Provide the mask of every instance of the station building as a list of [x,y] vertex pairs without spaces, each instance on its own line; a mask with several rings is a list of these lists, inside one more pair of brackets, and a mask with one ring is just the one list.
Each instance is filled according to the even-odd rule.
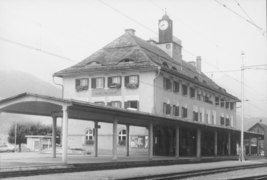
[[[158,40],[150,40],[146,41],[138,37],[133,29],[126,29],[124,34],[119,37],[85,59],[75,65],[55,73],[53,76],[63,78],[64,98],[69,99],[73,99],[96,104],[100,106],[108,106],[121,109],[152,114],[156,116],[168,118],[183,122],[185,126],[180,126],[177,133],[177,127],[172,124],[162,121],[154,125],[153,134],[154,134],[153,143],[154,143],[153,154],[163,156],[172,156],[176,155],[178,150],[180,156],[200,156],[200,154],[209,156],[216,155],[236,155],[236,148],[240,141],[240,133],[229,133],[236,128],[236,103],[240,99],[230,94],[222,87],[218,85],[201,71],[201,56],[196,57],[196,61],[192,62],[187,62],[183,60],[182,53],[182,45],[181,41],[173,35],[173,22],[166,14],[158,21]],[[76,136],[72,136],[72,140],[68,145],[85,142],[89,144],[94,145],[94,127],[93,123],[91,127],[85,127],[83,132]],[[106,148],[107,144],[112,143],[112,127],[103,125],[99,130],[99,137],[103,137],[99,148]],[[148,128],[143,128],[133,127],[129,133],[134,137],[142,137],[144,146],[146,146],[148,139]],[[118,137],[118,143],[125,144],[132,142],[125,143],[127,131],[129,131],[129,127],[121,124],[117,133]],[[201,151],[197,152],[198,138],[202,138]],[[200,124],[205,128],[199,129],[186,122],[192,122],[196,124]],[[179,150],[176,149],[177,139],[179,137]]]

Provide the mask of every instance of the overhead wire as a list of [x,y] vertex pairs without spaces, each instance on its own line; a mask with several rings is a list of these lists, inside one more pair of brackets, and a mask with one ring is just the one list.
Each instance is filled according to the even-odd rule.
[[[132,18],[128,15],[124,13],[120,10],[103,1],[104,0],[97,0],[106,6],[110,8],[118,13],[132,21],[146,29],[154,33],[155,34],[157,34],[157,32],[146,26],[135,19]],[[225,75],[234,80],[240,83],[241,84],[242,82],[239,80],[225,73],[224,73]],[[187,51],[190,54],[196,57],[196,55],[190,51],[185,49],[183,46],[183,50]],[[208,64],[214,67],[219,70],[221,70],[216,66],[206,62],[206,64]],[[243,83],[245,86],[251,88],[250,86],[244,83]],[[159,9],[163,10],[162,8]],[[205,64],[205,59],[204,62]]]
[[44,54],[48,55],[62,59],[73,62],[75,62],[74,60],[63,56],[57,54],[49,51],[47,51],[43,49],[28,45],[17,41],[8,39],[3,37],[0,37],[0,40],[3,41],[13,44],[26,48],[36,51],[40,52]]
[[258,30],[262,31],[262,35],[265,36],[266,36],[266,30],[265,30],[250,20],[242,16],[230,8],[225,4],[224,4],[217,0],[214,0],[214,1],[222,6],[237,16],[244,20],[258,29]]

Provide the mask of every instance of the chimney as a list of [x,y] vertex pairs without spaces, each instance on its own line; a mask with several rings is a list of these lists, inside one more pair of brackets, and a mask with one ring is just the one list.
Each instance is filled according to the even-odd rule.
[[196,68],[197,72],[199,72],[200,74],[201,70],[201,56],[197,56],[196,61]]
[[125,29],[125,33],[132,35],[135,35],[135,30],[133,29]]

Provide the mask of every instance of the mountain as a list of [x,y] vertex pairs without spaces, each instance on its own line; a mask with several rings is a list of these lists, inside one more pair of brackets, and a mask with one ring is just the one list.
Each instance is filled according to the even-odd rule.
[[30,74],[18,71],[13,70],[11,71],[0,70],[0,97],[1,99],[16,95],[24,92],[28,92],[41,94],[51,96],[61,97],[61,91],[58,87],[51,83],[49,83],[38,78]]
[[[61,97],[61,89],[51,83],[42,80],[30,74],[18,71],[10,71],[0,70],[0,99],[4,99],[24,92],[28,92],[33,93],[57,97]],[[36,116],[24,115],[5,113],[0,113],[0,142],[7,142],[8,132],[12,124],[15,122],[23,121],[24,122],[40,122],[44,124],[51,123],[51,117],[42,117]]]
[[[262,123],[267,124],[267,118],[265,117],[251,117],[249,118],[245,117],[244,120],[243,125],[244,123],[244,130],[246,131],[250,128],[255,124],[261,121],[259,120],[262,120]],[[237,122],[236,127],[237,129],[241,129],[241,118],[238,114],[237,117]]]

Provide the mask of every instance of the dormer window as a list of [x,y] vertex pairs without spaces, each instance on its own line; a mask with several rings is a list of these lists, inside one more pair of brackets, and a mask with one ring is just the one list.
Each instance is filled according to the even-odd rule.
[[75,83],[76,89],[76,91],[80,92],[78,91],[83,91],[88,90],[89,83],[89,79],[87,78],[79,78],[81,79],[76,79]]
[[108,77],[108,87],[111,88],[121,88],[121,77],[119,76],[115,76],[113,77]]
[[139,87],[139,76],[137,75],[132,75],[128,76],[125,76],[125,87],[131,89],[135,89]]
[[173,66],[172,69],[172,70],[177,71],[177,68]]
[[127,58],[122,60],[118,63],[134,63],[135,61],[133,59]]
[[163,67],[168,68],[169,68],[168,64],[165,62],[162,63]]
[[92,62],[90,62],[86,65],[96,66],[100,66],[102,65],[98,62],[94,61]]

